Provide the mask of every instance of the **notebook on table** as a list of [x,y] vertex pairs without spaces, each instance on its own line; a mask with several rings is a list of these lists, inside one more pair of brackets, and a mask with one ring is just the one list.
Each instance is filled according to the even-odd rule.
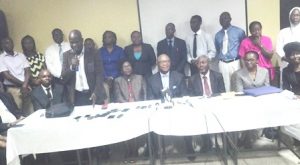
[[267,94],[278,93],[282,92],[282,89],[276,87],[270,86],[265,86],[261,87],[248,89],[245,89],[244,92],[246,95],[257,96],[265,95]]

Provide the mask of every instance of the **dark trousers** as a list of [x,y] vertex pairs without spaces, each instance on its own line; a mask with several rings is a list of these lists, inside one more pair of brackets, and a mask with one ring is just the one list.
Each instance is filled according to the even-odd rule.
[[0,163],[1,165],[5,165],[6,163],[6,149],[4,148],[0,148]]
[[89,99],[91,95],[91,93],[87,91],[85,92],[83,92],[75,91],[75,106],[91,105],[92,105],[92,100]]

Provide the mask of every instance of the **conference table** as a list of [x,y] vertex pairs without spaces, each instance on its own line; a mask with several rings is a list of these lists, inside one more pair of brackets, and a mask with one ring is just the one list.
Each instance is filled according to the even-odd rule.
[[70,116],[59,118],[45,118],[45,110],[38,110],[19,123],[19,127],[9,129],[7,133],[7,164],[12,165],[20,165],[19,155],[45,153],[81,149],[112,144],[132,139],[150,132],[154,132],[160,135],[185,136],[232,132],[270,127],[285,126],[300,123],[299,119],[300,113],[300,100],[295,99],[283,92],[256,97],[250,96],[220,96],[208,98],[204,97],[185,97],[173,99],[171,103],[163,103],[159,100],[125,103],[115,103],[109,104],[107,109],[103,110],[100,105],[94,107],[88,106],[75,107]]

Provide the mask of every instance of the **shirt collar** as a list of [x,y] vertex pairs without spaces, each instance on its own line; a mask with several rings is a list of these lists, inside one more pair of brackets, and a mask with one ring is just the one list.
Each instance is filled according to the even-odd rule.
[[160,73],[160,76],[163,77],[169,77],[169,73],[171,72],[167,72],[166,74],[163,74],[161,71]]
[[46,87],[41,84],[41,88],[42,87],[44,91],[50,88],[51,90],[52,86],[50,84],[49,87]]
[[227,33],[232,27],[232,25],[228,25],[230,26],[226,29],[222,29],[223,31],[227,30]]
[[195,33],[193,34],[201,35],[202,30],[200,29]]
[[210,76],[210,72],[209,69],[205,75],[204,75],[200,73],[200,77],[203,78],[204,76],[208,78]]
[[174,37],[170,38],[172,39],[166,38],[167,40],[167,42],[172,41],[173,44],[174,40]]

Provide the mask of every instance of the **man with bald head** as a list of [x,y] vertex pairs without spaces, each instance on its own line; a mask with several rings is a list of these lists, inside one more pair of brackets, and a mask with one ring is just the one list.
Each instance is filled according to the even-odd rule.
[[209,59],[207,56],[203,55],[197,58],[196,64],[198,71],[199,72],[195,74],[191,77],[189,85],[190,92],[192,96],[205,96],[209,97],[215,95],[225,92],[225,88],[222,74],[218,72],[214,71],[209,68]]
[[180,97],[186,95],[187,88],[186,87],[184,76],[176,71],[170,71],[171,63],[169,56],[165,54],[163,54],[159,56],[157,60],[157,64],[159,72],[158,72],[150,77],[148,81],[148,94],[149,94],[148,98],[151,99],[161,99],[163,96],[161,91],[164,89],[169,89],[170,91],[171,97]]
[[90,105],[95,103],[99,104],[103,104],[104,100],[106,96],[103,85],[103,70],[102,61],[99,59],[96,51],[84,51],[83,44],[83,39],[80,30],[72,30],[69,34],[69,39],[71,50],[64,53],[63,57],[62,78],[63,82],[66,86],[67,90],[68,101],[76,106],[86,105]]
[[[195,73],[191,78],[189,82],[189,87],[190,95],[195,96],[203,96],[210,97],[225,92],[225,88],[223,79],[222,74],[212,70],[210,70],[209,65],[209,59],[207,56],[203,55],[199,57],[195,63],[197,67],[199,73]],[[212,142],[210,138],[210,135],[202,135],[201,138],[201,152],[205,152],[211,150],[212,146]]]
[[[173,97],[181,97],[187,95],[187,89],[184,76],[180,73],[179,72],[170,70],[171,64],[171,62],[169,56],[165,54],[161,54],[157,59],[158,72],[150,77],[148,80],[148,98],[151,99],[160,99],[164,97],[162,93],[163,88],[164,89],[169,89],[170,91],[170,96]],[[189,154],[193,154],[194,152],[192,148],[191,137],[186,137],[185,140],[186,149]],[[196,158],[192,157],[189,157],[190,160],[194,160]]]
[[180,73],[184,74],[184,67],[187,61],[187,50],[185,41],[179,38],[175,37],[175,35],[174,35],[176,31],[175,26],[173,23],[168,23],[165,28],[165,30],[166,38],[158,42],[157,47],[157,55],[159,56],[162,54],[167,54],[169,57],[171,61],[171,69],[172,71],[176,71]]

